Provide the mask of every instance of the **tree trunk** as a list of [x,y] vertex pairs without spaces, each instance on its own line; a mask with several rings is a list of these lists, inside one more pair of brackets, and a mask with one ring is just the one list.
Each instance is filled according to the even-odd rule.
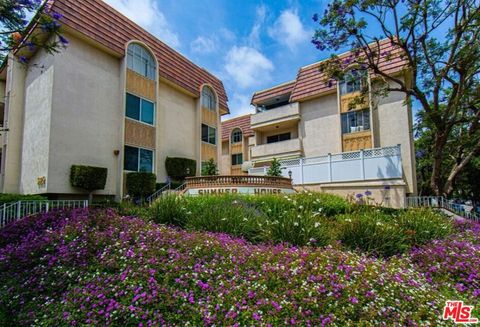
[[468,165],[475,155],[477,151],[480,146],[477,146],[474,150],[470,152],[467,156],[462,159],[460,163],[456,164],[452,167],[451,171],[447,179],[443,188],[443,192],[442,192],[445,197],[447,197],[451,195],[454,189],[454,183],[456,178],[461,171]]
[[92,204],[93,200],[93,191],[90,191],[88,195],[88,202],[89,206]]

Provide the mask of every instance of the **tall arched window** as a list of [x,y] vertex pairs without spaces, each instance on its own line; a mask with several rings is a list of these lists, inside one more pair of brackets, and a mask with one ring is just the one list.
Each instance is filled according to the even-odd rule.
[[238,128],[237,128],[232,131],[231,139],[231,143],[240,143],[242,140],[242,131]]
[[132,70],[145,77],[152,80],[155,80],[156,69],[156,65],[155,60],[148,50],[141,45],[136,43],[132,43],[128,46],[127,55],[127,67]]
[[202,92],[202,106],[210,110],[215,111],[216,109],[216,100],[215,95],[210,87],[204,86]]

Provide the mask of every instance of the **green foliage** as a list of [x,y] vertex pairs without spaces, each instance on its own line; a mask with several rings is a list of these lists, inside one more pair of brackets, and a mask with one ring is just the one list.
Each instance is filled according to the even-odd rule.
[[15,202],[22,201],[38,201],[49,200],[45,197],[40,195],[26,195],[18,194],[0,193],[0,204]]
[[187,177],[196,175],[196,160],[184,158],[172,157],[167,157],[165,162],[165,166],[168,176],[170,177],[175,181],[181,182]]
[[267,172],[267,176],[281,177],[282,176],[281,165],[279,161],[275,158],[274,157],[269,168]]
[[152,173],[144,172],[132,172],[127,174],[126,179],[126,185],[128,193],[134,196],[143,197],[147,196],[155,192],[156,180],[156,175]]
[[[0,62],[4,60],[6,53],[16,49],[20,49],[24,55],[20,55],[20,61],[25,62],[26,58],[25,55],[29,55],[38,49],[42,49],[49,53],[54,53],[59,51],[59,49],[67,45],[68,41],[61,35],[60,15],[52,11],[46,11],[42,1],[33,0],[21,1],[0,1]],[[25,19],[32,16],[38,28],[29,30],[29,21]],[[28,35],[28,42],[22,42],[20,41]],[[45,38],[46,33],[55,37]]]
[[70,173],[70,181],[72,186],[80,188],[90,192],[95,190],[104,189],[106,182],[108,170],[107,168],[88,166],[76,165],[72,165]]
[[205,162],[202,166],[202,176],[213,176],[218,175],[218,170],[217,165],[214,159],[212,158],[211,158]]
[[150,208],[150,216],[155,222],[163,224],[175,225],[176,226],[185,227],[187,214],[185,207],[185,198],[172,193],[173,194],[167,194],[160,197],[154,202]]
[[346,215],[342,215],[337,218],[338,222],[338,239],[346,246],[352,249],[359,249],[366,252],[384,256],[388,256],[403,253],[412,247],[424,244],[435,239],[442,239],[453,233],[453,225],[451,221],[439,213],[428,209],[417,209],[390,211],[379,208],[360,207],[360,209]]

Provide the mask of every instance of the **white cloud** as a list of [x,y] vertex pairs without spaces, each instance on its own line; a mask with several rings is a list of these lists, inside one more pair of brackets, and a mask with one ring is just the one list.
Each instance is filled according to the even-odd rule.
[[299,44],[308,42],[308,41],[311,36],[312,32],[305,29],[298,15],[297,11],[290,9],[286,9],[288,10],[283,11],[274,24],[268,31],[270,37],[275,39],[282,44],[288,47],[291,51],[295,51],[295,50]]
[[221,37],[227,41],[228,41],[232,42],[236,40],[236,36],[232,31],[227,28],[221,28],[219,31]]
[[251,100],[251,95],[234,92],[233,95],[230,96],[229,101],[229,106],[231,111],[231,115],[225,119],[228,119],[232,117],[244,115],[245,114],[254,113],[254,109],[252,105],[250,104]]
[[192,41],[190,45],[192,52],[204,54],[213,53],[216,49],[216,41],[213,39],[208,37],[200,36],[193,41]]
[[155,0],[103,0],[105,1],[130,19],[144,28],[172,47],[180,47],[180,42],[177,34],[172,31],[171,27],[163,13],[159,10]]
[[243,46],[244,47],[233,46],[227,54],[226,57],[225,70],[230,78],[241,88],[245,88],[260,85],[270,80],[271,76],[270,75],[274,68],[273,64],[270,60],[257,50],[251,47]]
[[266,9],[265,5],[261,5],[256,7],[256,19],[248,38],[249,39],[249,43],[252,47],[259,48],[260,44],[260,34],[263,23],[264,25],[266,14]]

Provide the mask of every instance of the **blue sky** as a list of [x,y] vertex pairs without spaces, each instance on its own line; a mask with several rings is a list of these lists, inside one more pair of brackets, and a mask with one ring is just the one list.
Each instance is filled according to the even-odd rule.
[[330,53],[323,53],[315,49],[310,42],[315,26],[311,18],[314,13],[323,11],[327,1],[316,0],[288,1],[268,1],[262,2],[250,0],[233,1],[207,0],[202,1],[194,0],[104,0],[131,19],[190,59],[198,65],[207,69],[223,81],[228,95],[231,114],[227,118],[251,112],[250,99],[255,91],[295,79],[298,68],[327,57]]

